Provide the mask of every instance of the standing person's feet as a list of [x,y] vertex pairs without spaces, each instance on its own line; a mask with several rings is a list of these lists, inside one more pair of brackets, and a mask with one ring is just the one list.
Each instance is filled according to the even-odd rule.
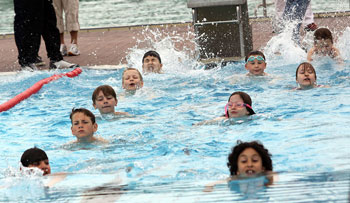
[[36,63],[32,63],[25,65],[21,66],[21,70],[24,71],[28,71],[32,72],[39,69],[37,67],[35,64]]
[[70,48],[68,52],[68,55],[71,56],[76,56],[80,55],[80,52],[77,46],[77,44],[71,44]]
[[61,44],[60,47],[60,51],[62,56],[67,56],[67,48],[65,44]]
[[45,66],[46,64],[39,55],[38,57],[37,55],[37,59],[36,57],[34,64],[37,66]]
[[310,23],[312,24],[308,24],[304,29],[306,31],[314,31],[319,27],[314,23]]
[[58,69],[73,68],[78,67],[79,65],[67,62],[68,61],[61,60],[59,61],[50,61],[50,67],[48,68],[53,69]]

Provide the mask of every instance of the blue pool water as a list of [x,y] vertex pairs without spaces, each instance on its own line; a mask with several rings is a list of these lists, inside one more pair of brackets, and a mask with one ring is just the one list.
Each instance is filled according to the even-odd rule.
[[[46,85],[36,94],[7,111],[0,113],[1,155],[0,170],[0,201],[16,202],[20,201],[77,202],[101,198],[123,202],[225,202],[237,200],[244,202],[298,202],[302,201],[337,202],[347,202],[349,197],[350,171],[350,70],[349,50],[345,45],[350,33],[347,29],[340,38],[338,46],[346,59],[344,65],[338,65],[327,59],[315,62],[318,84],[330,85],[330,88],[319,88],[303,91],[291,91],[295,85],[295,72],[297,65],[307,57],[304,52],[289,48],[285,39],[279,55],[273,54],[280,39],[273,38],[266,49],[268,77],[250,78],[243,76],[246,72],[242,62],[206,71],[191,58],[191,53],[175,49],[172,37],[150,42],[162,57],[165,73],[144,75],[144,88],[132,96],[124,96],[121,87],[121,70],[93,70],[83,66],[83,73],[75,78],[64,77]],[[131,113],[136,117],[109,121],[98,118],[98,134],[111,142],[105,145],[66,145],[75,139],[71,134],[69,115],[72,108],[85,107],[98,114],[92,107],[91,94],[96,87],[107,83],[117,90],[119,100],[117,110]],[[259,140],[271,151],[274,170],[279,173],[279,179],[272,187],[262,187],[260,179],[243,180],[216,186],[213,192],[203,193],[205,184],[228,177],[227,156],[237,140],[249,141]],[[24,150],[34,146],[44,149],[48,154],[53,173],[66,172],[68,176],[52,188],[44,188],[47,178],[19,175],[19,159]],[[258,113],[250,119],[230,124],[196,126],[192,124],[222,115],[229,95],[235,91],[245,91],[252,97],[254,110]],[[2,76],[0,81],[1,103],[5,102],[43,78],[69,70],[53,71],[22,72],[12,76]],[[127,58],[131,66],[141,69],[141,57],[146,50],[133,47]]]

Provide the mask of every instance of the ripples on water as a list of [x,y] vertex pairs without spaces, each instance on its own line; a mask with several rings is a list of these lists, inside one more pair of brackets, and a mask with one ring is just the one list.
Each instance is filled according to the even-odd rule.
[[[83,198],[108,198],[126,202],[142,202],[179,201],[183,202],[226,201],[238,200],[247,202],[270,201],[280,202],[305,200],[316,201],[346,201],[348,193],[350,162],[349,156],[350,130],[349,114],[350,110],[349,58],[345,57],[346,61],[345,66],[340,66],[329,60],[315,62],[318,84],[329,84],[331,88],[318,88],[305,91],[290,91],[295,85],[295,70],[298,64],[305,59],[306,54],[290,47],[290,43],[286,42],[280,49],[290,50],[281,55],[274,55],[274,46],[286,40],[276,37],[271,40],[265,50],[268,65],[266,71],[271,76],[262,78],[245,77],[244,64],[240,62],[206,71],[192,58],[195,54],[190,49],[182,51],[176,48],[176,43],[184,39],[164,33],[150,32],[146,29],[143,36],[138,40],[139,44],[132,48],[127,58],[128,63],[134,67],[141,68],[141,58],[146,49],[138,48],[140,44],[147,43],[161,54],[165,74],[144,74],[145,86],[133,96],[122,96],[121,79],[122,70],[107,71],[85,69],[78,78],[62,78],[46,85],[36,94],[6,112],[0,113],[0,130],[2,137],[0,152],[3,156],[0,177],[0,201],[79,201]],[[98,114],[92,107],[91,94],[96,87],[103,84],[108,84],[114,87],[119,96],[117,111],[125,111],[136,115],[136,118],[121,119],[113,121],[98,119],[99,128],[97,133],[110,141],[108,145],[89,145],[65,146],[67,142],[74,140],[70,130],[69,113],[73,107],[85,107]],[[237,141],[260,140],[269,150],[273,156],[274,171],[280,172],[278,181],[271,187],[257,187],[258,181],[254,179],[218,185],[212,193],[203,193],[204,185],[213,181],[226,178],[228,174],[226,163],[228,154]],[[46,178],[13,176],[8,174],[18,173],[18,162],[23,151],[34,145],[44,149],[48,154],[53,172],[65,172],[70,173],[66,179],[52,189],[43,188]],[[192,124],[222,115],[229,95],[235,91],[244,91],[251,95],[257,115],[247,121],[230,125],[193,126]],[[0,82],[1,104],[21,92],[40,79],[51,76],[54,72],[46,71],[30,73],[20,73],[15,76],[6,76]],[[350,35],[347,29],[339,39],[342,43]],[[349,56],[349,50],[339,44],[343,56]]]

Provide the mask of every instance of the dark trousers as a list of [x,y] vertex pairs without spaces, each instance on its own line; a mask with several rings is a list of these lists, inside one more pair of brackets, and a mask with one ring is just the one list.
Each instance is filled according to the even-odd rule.
[[41,36],[42,36],[45,42],[48,57],[52,61],[58,61],[63,59],[63,58],[59,50],[60,48],[60,37],[59,32],[56,26],[57,22],[55,12],[52,4],[52,0],[14,0],[14,5],[15,15],[14,26],[15,40],[18,51],[18,58],[20,66],[24,66],[35,62],[36,57],[38,56],[38,52],[40,48]]
[[287,0],[285,8],[283,15],[283,19],[285,23],[286,24],[292,22],[296,22],[296,26],[293,30],[293,40],[299,43],[300,33],[299,35],[301,25],[305,15],[306,11],[307,8],[311,0]]

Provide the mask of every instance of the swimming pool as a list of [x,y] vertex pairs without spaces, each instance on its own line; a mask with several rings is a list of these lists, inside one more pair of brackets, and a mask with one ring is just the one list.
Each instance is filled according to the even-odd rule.
[[[192,16],[191,9],[187,8],[187,0],[174,0],[170,1],[154,0],[80,0],[79,13],[79,21],[82,28],[94,28],[107,27],[126,26],[152,24],[171,23],[175,23],[192,22]],[[14,19],[13,0],[0,0],[0,34],[13,33],[13,23]],[[314,13],[325,12],[347,11],[350,10],[350,5],[349,0],[311,0],[312,8]],[[262,0],[249,0],[248,3],[249,15],[254,17],[254,10],[256,6],[262,3]],[[267,9],[268,16],[274,15],[274,6],[269,6]],[[263,16],[263,10],[260,8],[257,13],[258,16]],[[267,4],[273,2],[272,0],[267,0]]]
[[[165,73],[144,75],[144,88],[132,96],[119,96],[118,110],[135,114],[135,118],[122,119],[111,121],[101,119],[97,121],[99,125],[98,133],[112,143],[105,145],[83,145],[67,146],[66,143],[75,139],[71,134],[69,115],[72,107],[85,107],[98,114],[92,107],[91,94],[98,85],[107,84],[113,86],[119,95],[123,94],[121,87],[121,70],[94,70],[83,67],[83,73],[74,78],[62,78],[46,85],[37,93],[8,111],[0,113],[0,131],[2,138],[0,150],[2,155],[0,179],[0,201],[38,201],[77,202],[89,199],[93,201],[97,199],[125,202],[221,202],[233,201],[252,202],[298,202],[302,201],[339,202],[347,202],[349,197],[350,147],[350,111],[349,52],[345,44],[339,45],[347,60],[343,67],[326,60],[315,63],[319,84],[328,84],[331,88],[319,88],[303,91],[290,91],[295,85],[295,72],[297,65],[305,58],[305,53],[291,50],[286,42],[282,48],[289,50],[289,54],[277,56],[273,54],[273,46],[280,43],[278,38],[273,38],[265,52],[268,58],[266,71],[271,76],[262,78],[250,78],[243,76],[246,72],[243,63],[236,63],[206,71],[193,60],[186,51],[177,51],[171,38],[165,38],[158,41],[151,42],[162,57]],[[203,193],[205,184],[228,177],[229,173],[226,163],[228,153],[237,140],[249,141],[260,140],[272,154],[274,171],[279,172],[279,180],[271,187],[262,187],[259,178],[218,185],[211,193]],[[48,190],[41,185],[47,180],[41,177],[27,177],[19,176],[19,159],[24,150],[34,146],[44,149],[48,154],[53,173],[60,172],[68,172],[67,178]],[[222,115],[229,95],[235,91],[245,91],[252,97],[254,110],[258,114],[251,119],[231,125],[225,123],[218,125],[192,126],[195,123]],[[56,72],[42,71],[30,73],[19,73],[13,76],[0,76],[0,104],[20,93],[39,80],[68,70],[60,70]],[[140,69],[142,55],[146,51],[135,46],[127,57],[129,64]],[[347,29],[339,41],[349,38],[350,31]]]

